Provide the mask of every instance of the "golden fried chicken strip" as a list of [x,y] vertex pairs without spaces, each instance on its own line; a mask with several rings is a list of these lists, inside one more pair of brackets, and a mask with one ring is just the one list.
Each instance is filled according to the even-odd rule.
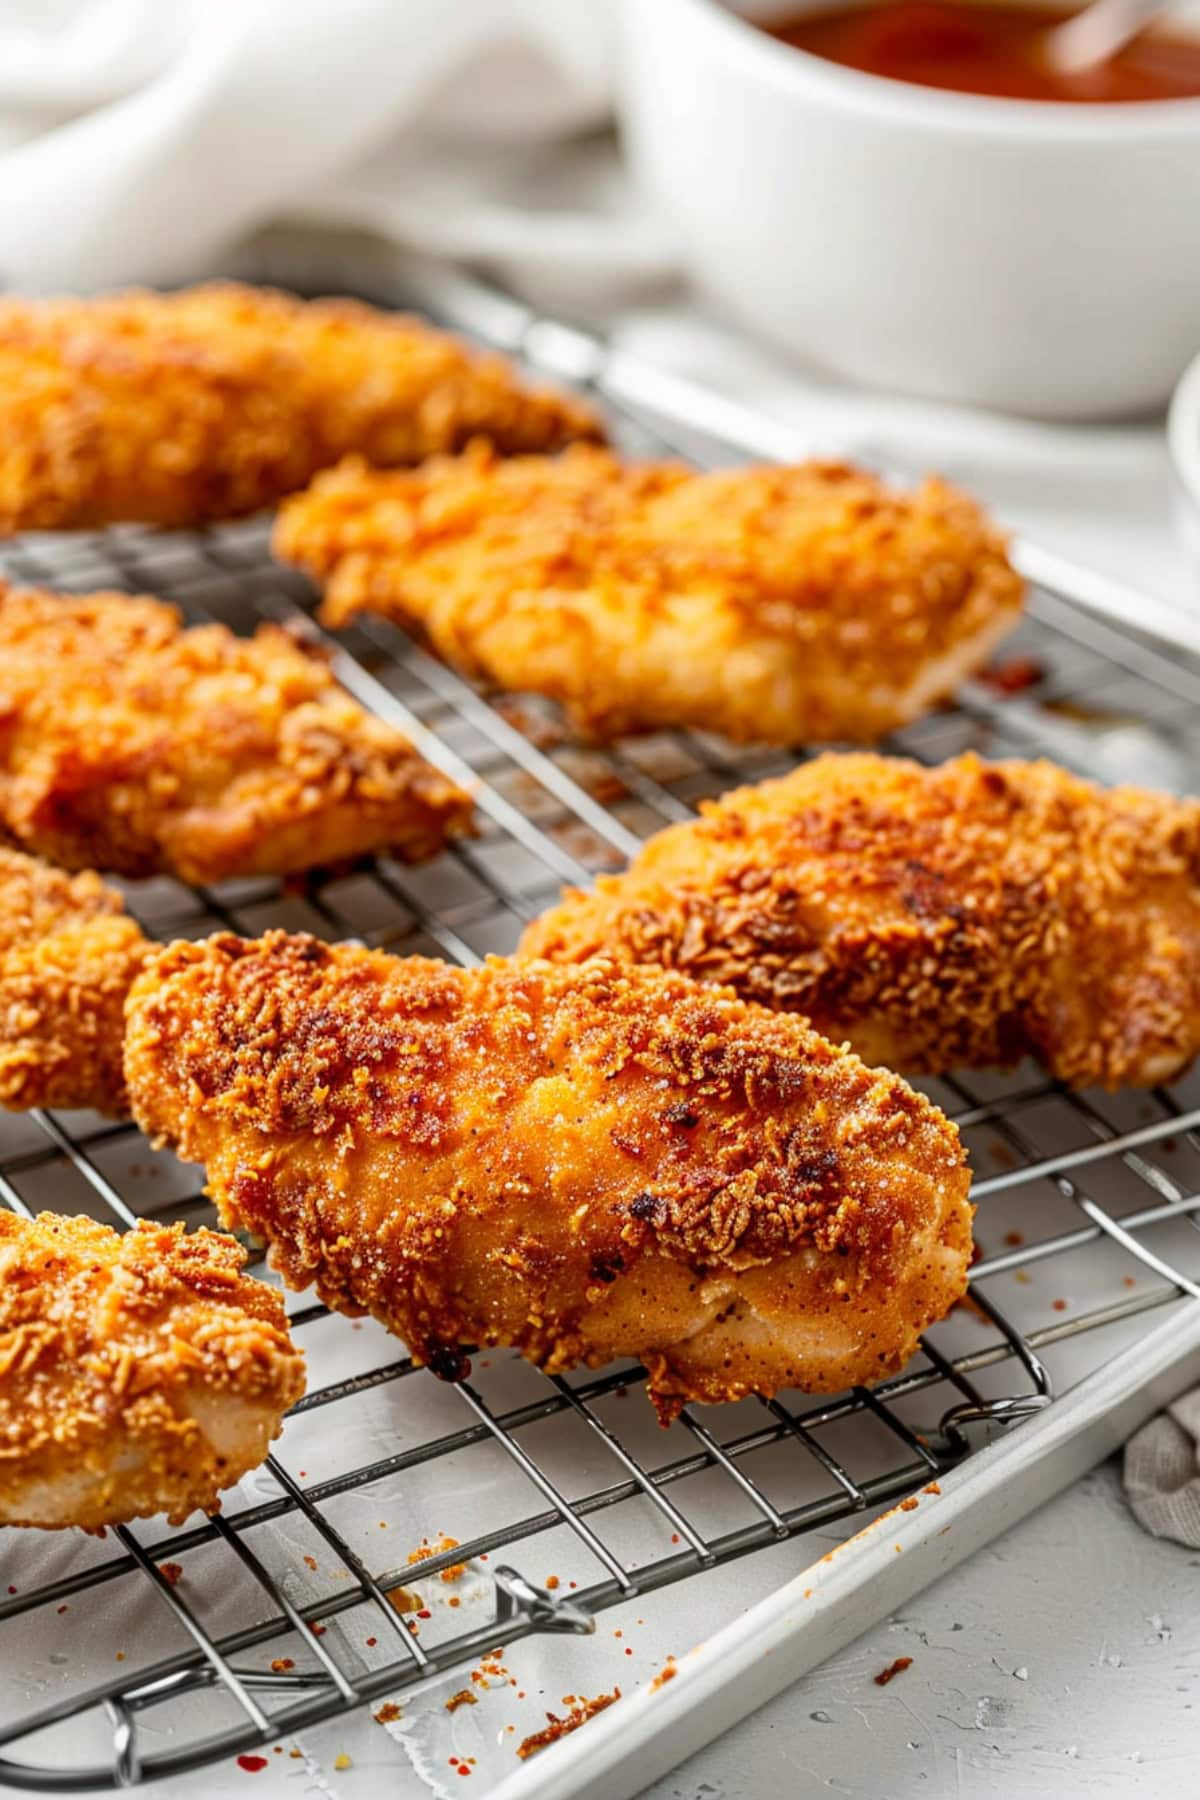
[[982,661],[1019,616],[1023,586],[1007,560],[1003,540],[971,499],[932,479],[908,495],[845,465],[764,467],[700,474],[676,464],[624,464],[602,450],[579,445],[561,457],[500,460],[482,446],[457,459],[438,459],[411,473],[377,473],[353,460],[325,474],[283,508],[275,529],[275,551],[325,585],[324,619],[336,625],[367,609],[417,627],[445,660],[502,687],[541,692],[562,703],[577,723],[599,738],[656,727],[695,727],[745,741],[871,740],[925,712]]
[[108,593],[74,597],[0,588],[0,834],[66,868],[101,867],[132,877],[168,872],[197,883],[238,875],[291,872],[379,850],[413,862],[434,854],[469,827],[471,801],[452,782],[432,768],[394,728],[368,714],[336,683],[326,663],[273,624],[242,640],[216,624],[185,630],[175,609],[156,600]]
[[352,450],[381,465],[411,463],[482,435],[507,452],[554,449],[574,438],[602,436],[597,416],[569,394],[524,384],[503,358],[478,353],[418,321],[345,300],[305,303],[283,293],[217,283],[175,293],[135,291],[88,299],[0,300],[0,532],[102,525],[127,519],[178,527],[245,514],[273,503]]
[[234,1240],[214,1232],[141,1224],[123,1236],[91,1220],[44,1213],[30,1221],[0,1210],[0,1524],[93,1530],[162,1512],[176,1525],[194,1510],[219,1511],[219,1494],[262,1461],[287,1409],[304,1391],[303,1356],[291,1345],[280,1293],[242,1274],[246,1254]]
[[860,1055],[908,1071],[942,1072],[957,1065],[1008,1065],[1031,1053],[1069,1086],[1151,1085],[1179,1074],[1200,1050],[1200,803],[1128,788],[1106,791],[1045,761],[986,764],[971,754],[930,769],[902,759],[828,754],[786,775],[705,804],[699,821],[672,827],[652,838],[625,874],[602,878],[591,894],[575,890],[524,934],[523,954],[579,962],[601,949],[618,960],[662,966],[736,988],[744,997],[806,1016],[816,1029],[850,1043]]
[[655,1401],[668,1416],[687,1399],[718,1401],[793,1385],[821,1391],[879,1379],[905,1362],[922,1331],[963,1293],[970,1243],[969,1179],[957,1133],[936,1108],[888,1072],[871,1070],[800,1024],[680,977],[595,961],[575,970],[497,960],[471,971],[275,932],[256,943],[225,935],[160,951],[135,984],[128,1007],[126,1069],[135,1115],[148,1133],[204,1165],[223,1218],[266,1236],[285,1279],[347,1312],[369,1311],[405,1338],[414,1355],[444,1377],[466,1372],[462,1344],[510,1345],[551,1371],[633,1355],[645,1361]]
[[149,947],[137,923],[125,913],[121,896],[90,871],[71,877],[23,854],[0,847],[0,1106],[17,1111],[33,1107],[88,1108],[116,1116],[126,1111],[122,1060],[124,1000]]

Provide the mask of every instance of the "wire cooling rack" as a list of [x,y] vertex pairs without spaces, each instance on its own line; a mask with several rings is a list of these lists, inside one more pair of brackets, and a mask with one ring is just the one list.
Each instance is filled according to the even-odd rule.
[[[797,1394],[683,1415],[666,1434],[654,1427],[633,1367],[552,1379],[506,1356],[479,1357],[469,1380],[452,1389],[412,1365],[396,1341],[290,1296],[293,1326],[308,1352],[311,1384],[265,1469],[233,1493],[222,1515],[170,1532],[159,1524],[118,1530],[102,1542],[67,1534],[33,1586],[22,1580],[24,1533],[0,1541],[0,1658],[21,1642],[20,1667],[55,1666],[0,1723],[0,1782],[50,1792],[132,1785],[285,1739],[299,1727],[401,1693],[538,1632],[588,1633],[598,1613],[784,1539],[872,1513],[961,1462],[984,1431],[1025,1417],[1139,1335],[1149,1316],[1200,1298],[1200,1083],[1138,1095],[1070,1095],[1029,1065],[1006,1077],[973,1074],[925,1085],[962,1128],[975,1166],[981,1244],[969,1303],[929,1335],[910,1369],[879,1387],[819,1400]],[[369,623],[330,646],[340,678],[366,706],[405,729],[440,768],[476,786],[481,834],[418,870],[388,863],[286,886],[254,879],[193,891],[163,880],[129,888],[130,909],[159,937],[273,925],[466,963],[512,948],[523,925],[570,883],[621,864],[647,835],[732,784],[783,772],[797,758],[681,732],[626,741],[603,753],[573,741],[552,708],[529,698],[490,700],[385,624]],[[885,747],[932,762],[972,746],[989,755],[1047,753],[1088,771],[1184,787],[1196,762],[1200,665],[1099,619],[1065,585],[1038,590],[994,677],[967,685],[957,706],[901,732]],[[216,617],[244,630],[265,617],[310,625],[307,584],[269,561],[265,525],[168,535],[138,529],[16,540],[0,560],[9,579],[79,590],[108,586],[163,594],[196,620]],[[123,1228],[140,1217],[207,1221],[200,1174],[153,1152],[132,1128],[85,1115],[40,1113],[0,1122],[0,1201],[17,1210],[85,1211]],[[678,444],[629,403],[615,417],[618,436],[640,453]],[[131,1624],[120,1645],[86,1641],[97,1601]],[[435,1604],[430,1589],[466,1565],[464,1605]],[[450,1495],[473,1494],[451,1541],[440,1536]],[[431,1549],[414,1571],[406,1551],[433,1529]],[[52,1652],[68,1615],[72,1656]],[[574,1578],[532,1580],[554,1563]]]

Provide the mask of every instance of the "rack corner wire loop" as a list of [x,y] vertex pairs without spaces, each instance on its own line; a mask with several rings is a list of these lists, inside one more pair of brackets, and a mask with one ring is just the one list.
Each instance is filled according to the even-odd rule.
[[[919,1359],[880,1387],[828,1398],[787,1395],[698,1416],[689,1407],[651,1455],[614,1402],[640,1375],[627,1368],[553,1379],[526,1368],[516,1393],[483,1364],[467,1386],[436,1391],[394,1342],[370,1364],[318,1382],[292,1414],[289,1430],[321,1409],[394,1406],[395,1449],[312,1479],[292,1467],[286,1437],[250,1494],[236,1489],[225,1514],[173,1531],[123,1527],[103,1546],[59,1557],[54,1578],[0,1595],[0,1640],[130,1581],[163,1625],[55,1700],[38,1693],[20,1716],[0,1720],[0,1783],[43,1792],[114,1788],[181,1773],[419,1684],[535,1632],[589,1633],[599,1612],[787,1538],[894,1503],[968,1456],[978,1438],[1052,1404],[1053,1388],[1094,1368],[1147,1317],[1200,1292],[1200,1087],[1112,1097],[1071,1095],[1028,1066],[1012,1074],[928,1084],[971,1144],[985,1251],[972,1274],[972,1301],[928,1336]],[[796,760],[679,731],[599,750],[573,742],[551,710],[525,698],[502,708],[390,627],[373,621],[334,645],[337,674],[366,706],[403,726],[432,760],[476,788],[483,830],[422,869],[379,862],[362,871],[313,876],[300,891],[260,879],[194,892],[164,881],[129,889],[130,908],[158,935],[198,935],[217,926],[253,933],[270,923],[466,962],[513,947],[521,927],[569,882],[620,864],[652,830],[690,814],[699,800]],[[1107,751],[1162,772],[1193,766],[1200,665],[1102,619],[1057,563],[1055,589],[1038,590],[1013,644],[1038,675],[1017,694],[969,683],[958,706],[902,731],[887,747],[932,762],[966,747],[1102,765]],[[13,540],[0,559],[9,579],[71,590],[111,587],[162,594],[195,620],[217,617],[242,630],[267,617],[311,625],[307,584],[271,562],[261,520],[196,533],[161,534],[139,528]],[[146,1173],[151,1154],[134,1128],[79,1115],[43,1114],[0,1121],[0,1205],[87,1210],[123,1229],[138,1217],[208,1217],[195,1170],[164,1195]],[[420,1569],[385,1567],[355,1539],[344,1506],[401,1474],[413,1489],[453,1457],[500,1455],[506,1508],[489,1499],[458,1544],[422,1549]],[[629,363],[609,382],[601,345],[582,356],[569,330],[529,318],[520,334],[523,349],[590,383],[613,415],[615,437],[640,453],[677,449],[668,421],[677,389],[655,383],[642,412]],[[404,1584],[492,1558],[487,1615],[423,1637],[398,1601]],[[262,1531],[282,1524],[334,1556],[341,1578],[333,1588],[273,1568]],[[533,1582],[520,1565],[554,1532],[588,1573],[566,1594]],[[192,1556],[204,1558],[206,1589],[236,1589],[240,1618],[215,1620],[191,1584],[171,1577]],[[642,1508],[656,1548],[636,1561],[616,1547],[606,1525],[632,1503]],[[720,441],[731,410],[691,389],[676,424]],[[539,1427],[551,1421],[589,1447],[583,1488]],[[82,1716],[99,1761],[65,1760],[55,1743]],[[361,1607],[373,1619],[369,1660],[336,1629]],[[291,1312],[300,1335],[331,1326],[323,1307],[305,1302]],[[755,449],[746,414],[726,440],[738,455]],[[696,1482],[723,1502],[697,1524]],[[781,447],[764,426],[759,454]]]

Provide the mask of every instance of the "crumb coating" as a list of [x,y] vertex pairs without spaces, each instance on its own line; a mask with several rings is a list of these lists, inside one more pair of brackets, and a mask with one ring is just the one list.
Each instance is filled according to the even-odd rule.
[[598,738],[658,727],[698,727],[744,741],[871,740],[938,702],[1016,621],[1023,585],[1008,560],[1003,539],[972,499],[933,478],[907,493],[846,465],[767,466],[698,473],[677,463],[626,464],[601,449],[581,444],[558,456],[500,460],[484,445],[409,472],[377,472],[354,460],[329,471],[282,509],[274,534],[277,554],[307,570],[326,591],[323,618],[337,626],[365,609],[417,626],[445,660],[503,688],[538,691],[562,703],[576,723]]
[[291,1346],[280,1293],[242,1274],[246,1254],[234,1240],[216,1233],[142,1223],[123,1235],[85,1218],[64,1218],[48,1213],[29,1221],[0,1210],[0,1523],[90,1529],[164,1512],[177,1525],[194,1509],[218,1510],[218,1495],[262,1459],[285,1411],[304,1391],[303,1357]]
[[792,1385],[826,1391],[891,1373],[963,1291],[970,1245],[969,1179],[957,1133],[939,1111],[896,1077],[835,1049],[802,1024],[675,975],[597,960],[577,969],[492,961],[472,971],[275,932],[255,943],[227,935],[161,950],[136,982],[129,1004],[126,1067],[135,1114],[147,1133],[203,1164],[224,1220],[265,1235],[284,1278],[346,1312],[371,1311],[440,1375],[461,1374],[463,1343],[512,1345],[550,1371],[632,1355],[645,1361],[654,1398],[667,1414],[687,1398],[715,1401]]
[[219,283],[170,293],[131,291],[86,299],[0,299],[0,532],[98,526],[126,519],[177,527],[247,514],[273,503],[352,450],[381,465],[414,462],[482,435],[507,452],[553,449],[575,438],[601,436],[597,415],[576,397],[524,383],[504,358],[483,354],[417,320],[346,300],[304,302],[279,292]]
[[592,892],[573,891],[525,932],[522,953],[573,963],[602,950],[619,960],[666,967],[735,988],[743,997],[806,1016],[817,1029],[901,1070],[939,1073],[957,1066],[1010,1065],[1030,1053],[1069,1086],[1151,1085],[1182,1072],[1200,1049],[1200,803],[1131,788],[1104,789],[1045,761],[986,764],[972,753],[933,768],[867,755],[827,755],[775,779],[704,804],[699,821],[671,827],[652,838],[625,874],[602,877]]
[[90,1108],[114,1116],[125,1112],[123,1065],[124,999],[149,947],[137,923],[125,913],[122,897],[90,871],[71,877],[36,860],[0,846],[0,1106],[18,1111],[33,1107]]
[[0,829],[13,843],[68,868],[100,867],[132,878],[167,872],[196,883],[237,875],[287,873],[379,850],[412,862],[434,854],[470,826],[470,798],[424,760],[398,731],[366,712],[338,685],[323,658],[305,651],[286,630],[269,623],[244,640],[217,623],[185,630],[176,609],[149,597],[102,593],[74,597],[0,587]]

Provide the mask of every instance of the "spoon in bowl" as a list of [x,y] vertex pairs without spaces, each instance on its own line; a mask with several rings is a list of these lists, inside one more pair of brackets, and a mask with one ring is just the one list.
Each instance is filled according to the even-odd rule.
[[1063,75],[1079,75],[1101,66],[1117,53],[1163,10],[1163,0],[1093,0],[1092,4],[1045,35],[1041,51],[1052,68]]

